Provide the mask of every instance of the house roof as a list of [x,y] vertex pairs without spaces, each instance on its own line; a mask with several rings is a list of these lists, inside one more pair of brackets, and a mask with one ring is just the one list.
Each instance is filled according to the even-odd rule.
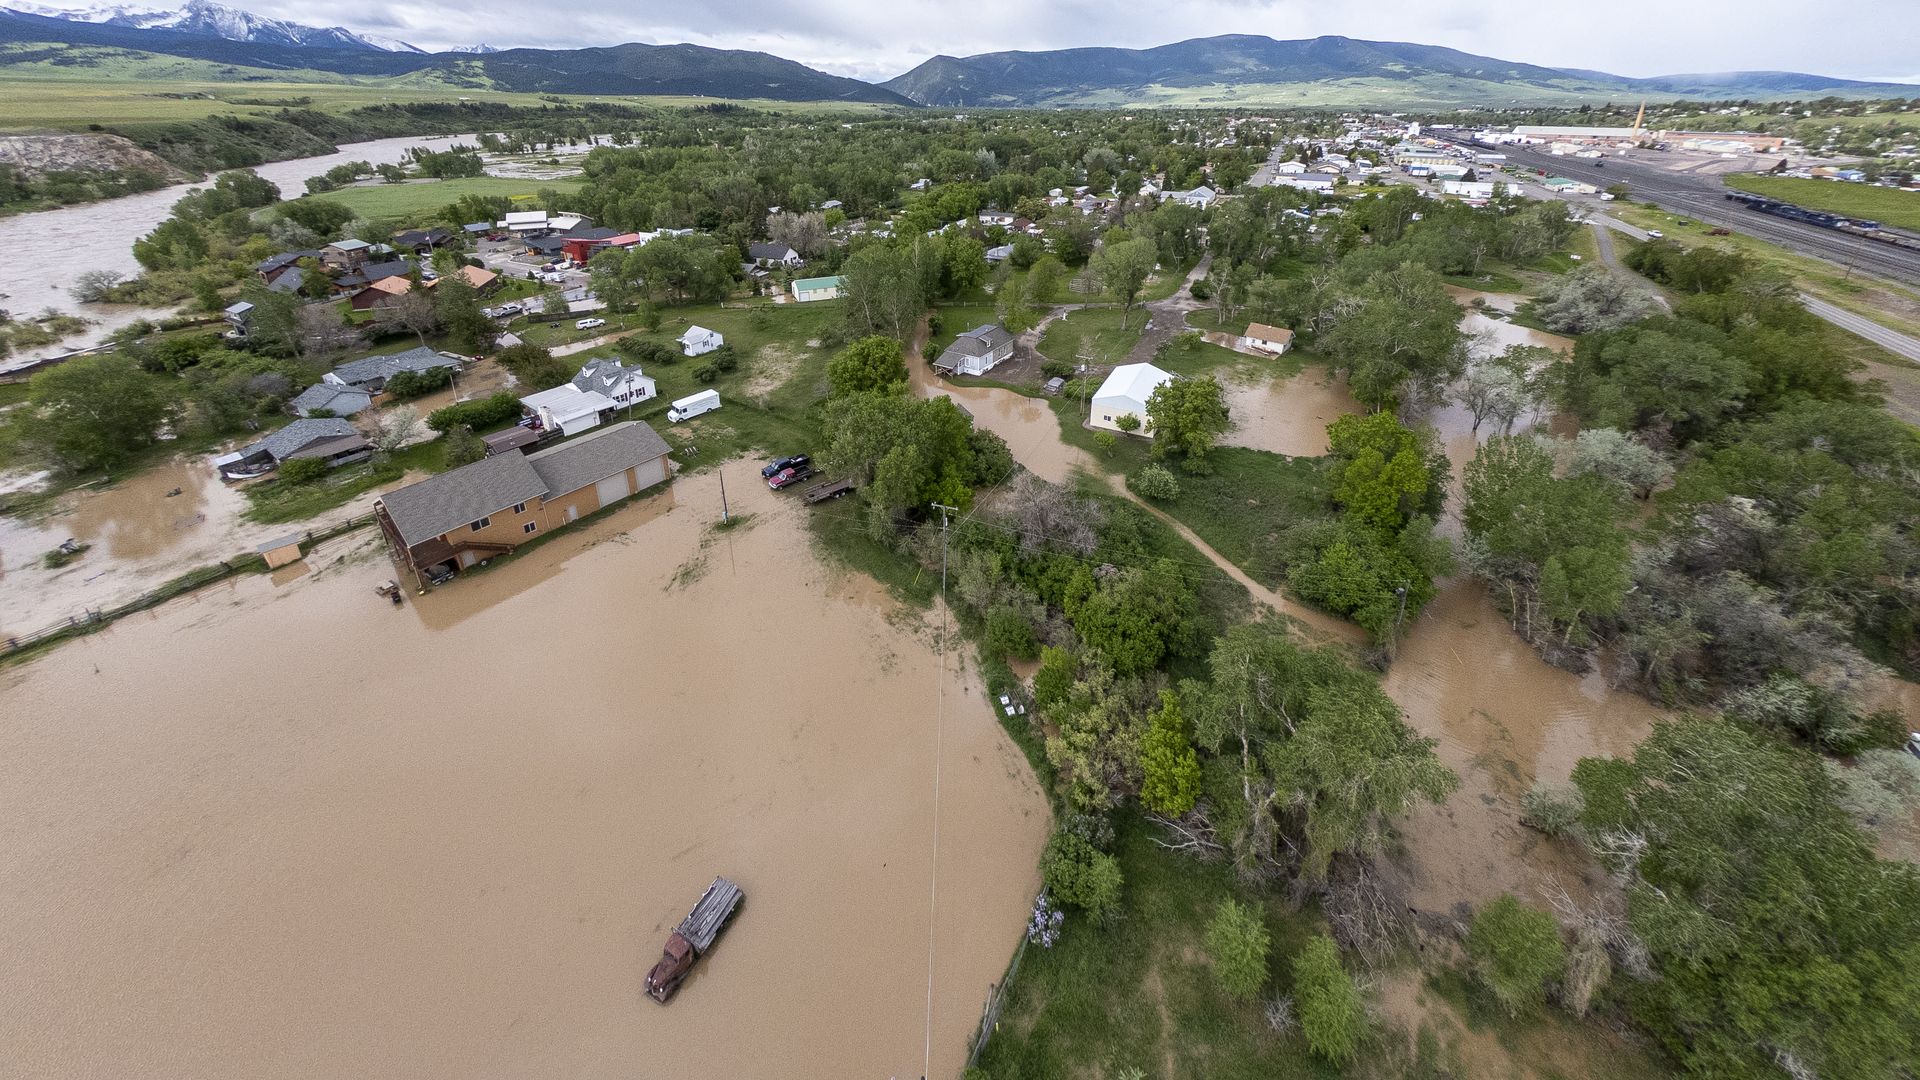
[[463,232],[470,234],[480,234],[489,232],[494,227],[492,223],[483,221],[464,224],[462,227]]
[[[483,289],[492,284],[499,277],[496,273],[485,268],[463,265],[454,273],[476,289]],[[446,279],[446,275],[426,283],[427,287],[432,287],[440,281]]]
[[594,226],[574,227],[566,233],[564,239],[592,241],[609,240],[620,235],[619,230],[605,227]]
[[613,425],[546,450],[527,455],[526,459],[551,493],[556,496],[575,491],[634,466],[668,454],[671,449],[660,435],[644,422],[633,421]]
[[279,269],[293,265],[303,258],[317,258],[321,252],[313,250],[300,250],[279,253],[264,260],[256,265],[256,271],[262,274],[267,274]]
[[371,444],[363,435],[356,431],[351,434],[339,436],[310,443],[287,456],[292,459],[315,457],[324,458],[370,448]]
[[1250,323],[1244,336],[1248,338],[1273,342],[1290,343],[1295,333],[1290,329],[1274,327],[1266,324],[1256,323]]
[[611,398],[596,390],[584,390],[570,382],[518,399],[524,407],[537,412],[542,409],[550,410],[556,422],[563,423],[577,417],[614,409],[615,404]]
[[438,368],[459,366],[461,360],[424,347],[417,347],[401,353],[366,357],[333,368],[332,374],[346,384],[357,385],[384,380],[403,370],[420,372]]
[[958,334],[952,348],[963,348],[977,355],[983,355],[1013,342],[1013,336],[998,323],[979,326]]
[[403,295],[411,291],[413,286],[409,278],[403,277],[385,277],[370,283],[359,290],[360,293],[371,291],[396,296]]
[[844,288],[845,280],[844,276],[826,276],[793,280],[791,284],[792,289],[796,292]]
[[305,279],[305,271],[297,266],[286,269],[275,276],[267,286],[269,291],[279,293],[289,293],[296,292],[303,286]]
[[329,441],[350,436],[358,437],[359,433],[352,423],[343,417],[298,419],[239,451],[242,456],[249,456],[264,451],[276,461],[287,460],[299,451],[319,442]]
[[358,271],[370,283],[393,277],[405,277],[411,272],[411,265],[403,260],[393,260],[364,266]]
[[331,412],[339,416],[348,416],[367,408],[371,403],[371,395],[365,391],[322,382],[312,385],[291,400],[289,404],[294,411],[303,415],[322,410]]
[[357,239],[349,239],[331,243],[326,246],[326,250],[331,250],[343,252],[350,252],[370,249],[372,245],[365,241]]
[[722,336],[717,332],[697,325],[692,325],[676,340],[682,344],[704,340],[710,337],[717,338]]
[[628,370],[620,361],[605,357],[596,357],[586,361],[571,381],[572,385],[584,391],[593,391],[605,394],[634,376],[645,378],[644,374],[638,366]]
[[504,454],[489,457],[384,494],[380,500],[404,544],[411,548],[504,509],[548,494],[547,486],[522,454]]
[[522,448],[538,441],[539,435],[530,427],[516,426],[482,436],[482,440],[492,455]]
[[255,309],[255,305],[245,301],[239,301],[223,309],[223,314],[230,316],[244,316]]
[[748,248],[749,257],[756,260],[762,259],[783,260],[789,256],[798,254],[790,245],[773,243],[751,243]]
[[1118,366],[1108,375],[1094,395],[1096,401],[1107,398],[1117,398],[1144,404],[1158,386],[1170,381],[1174,376],[1148,363],[1137,363]]

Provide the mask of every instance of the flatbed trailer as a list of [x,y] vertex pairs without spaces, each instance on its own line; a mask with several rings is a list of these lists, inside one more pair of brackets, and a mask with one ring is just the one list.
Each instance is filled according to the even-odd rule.
[[853,480],[828,481],[811,487],[802,492],[805,503],[814,504],[840,498],[857,490],[857,485]]
[[663,949],[661,958],[647,974],[645,984],[646,992],[658,1002],[666,1004],[690,973],[696,961],[710,950],[744,898],[744,893],[737,885],[722,877],[717,877],[671,935]]

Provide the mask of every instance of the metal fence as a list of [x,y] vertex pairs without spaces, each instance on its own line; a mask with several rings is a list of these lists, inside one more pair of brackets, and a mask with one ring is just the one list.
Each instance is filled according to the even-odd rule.
[[[115,621],[244,572],[253,572],[264,568],[264,556],[248,552],[187,573],[125,603],[110,608],[88,609],[80,614],[33,632],[0,639],[0,656],[7,656],[33,647],[92,632]],[[300,539],[304,548],[374,524],[375,516],[368,514],[341,522],[319,531],[310,530]]]
[[1024,933],[1009,966],[999,983],[990,985],[979,1027],[975,1034],[969,1049],[966,1067],[970,1069],[975,1067],[997,1027],[1008,991],[1014,982],[1030,938]]

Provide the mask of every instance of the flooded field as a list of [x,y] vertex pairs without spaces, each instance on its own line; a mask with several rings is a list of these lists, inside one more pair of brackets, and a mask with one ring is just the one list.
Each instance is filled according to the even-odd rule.
[[1031,471],[1052,483],[1067,483],[1076,467],[1099,474],[1091,455],[1062,441],[1059,419],[1045,400],[994,387],[950,383],[935,375],[928,364],[915,360],[908,363],[911,393],[923,399],[945,394],[971,414],[977,427],[995,432],[1006,441],[1016,460]]
[[1317,456],[1327,453],[1326,427],[1339,417],[1366,411],[1351,395],[1344,378],[1314,364],[1289,377],[1251,381],[1225,380],[1226,400],[1235,428],[1222,439],[1223,444],[1259,449],[1290,456]]
[[[797,507],[756,485],[742,464],[728,492],[749,523],[717,534],[718,479],[708,472],[496,569],[392,610],[370,587],[393,572],[358,533],[284,588],[256,576],[171,604],[0,675],[0,943],[13,985],[34,988],[0,1018],[12,1076],[902,1077],[923,1075],[930,925],[934,952],[932,1075],[955,1075],[989,983],[997,979],[1025,920],[1048,812],[1023,760],[995,723],[972,676],[940,661],[919,618],[810,555]],[[669,1007],[644,999],[639,983],[665,936],[716,873],[747,890],[739,919]],[[942,748],[937,893],[930,898],[936,744]]]

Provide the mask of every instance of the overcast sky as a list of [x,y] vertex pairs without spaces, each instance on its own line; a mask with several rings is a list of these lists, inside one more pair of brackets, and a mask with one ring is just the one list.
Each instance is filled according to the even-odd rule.
[[574,47],[635,41],[658,44],[680,42],[765,51],[833,72],[877,81],[902,73],[932,55],[1104,45],[1139,48],[1217,34],[1258,34],[1283,39],[1331,34],[1442,45],[1501,59],[1638,76],[1733,70],[1792,70],[1859,79],[1920,81],[1920,2],[1905,0],[1619,0],[1604,4],[1577,4],[1564,0],[1378,0],[1352,5],[1316,0],[902,0],[683,0],[680,4],[623,0],[547,5],[508,0],[239,0],[234,4],[293,21],[386,34],[432,50],[481,42],[497,46]]

